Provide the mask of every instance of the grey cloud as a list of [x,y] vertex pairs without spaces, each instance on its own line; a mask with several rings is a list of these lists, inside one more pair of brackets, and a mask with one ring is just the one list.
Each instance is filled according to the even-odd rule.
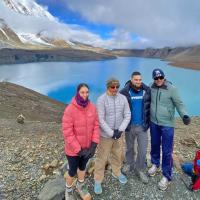
[[150,45],[159,47],[163,46],[190,45],[200,43],[200,28],[199,24],[200,14],[200,1],[196,0],[191,1],[185,0],[162,0],[164,1],[156,0],[149,1],[143,0],[86,0],[82,1],[76,0],[67,0],[68,7],[75,11],[80,12],[83,17],[92,22],[97,23],[102,23],[114,25],[118,28],[137,34],[147,42],[143,42],[142,44],[147,46]]
[[[136,8],[134,8],[132,14],[130,8],[134,5],[130,2],[130,6],[127,6],[128,0],[124,1],[123,5],[120,0],[116,2],[112,0],[108,1],[106,5],[105,0],[97,1],[94,5],[93,1],[85,0],[83,5],[80,1],[73,0],[73,2],[70,0],[68,5],[63,2],[63,6],[65,5],[77,10],[82,13],[83,16],[89,20],[99,23],[116,24],[116,29],[110,35],[110,39],[103,39],[97,34],[95,34],[85,29],[81,26],[61,23],[58,19],[51,21],[45,18],[40,18],[32,16],[25,16],[12,11],[1,2],[0,3],[0,11],[1,9],[0,18],[4,19],[8,25],[18,33],[41,33],[51,38],[62,38],[66,40],[73,40],[105,48],[143,48],[147,46],[170,45],[174,45],[174,41],[184,44],[187,40],[179,35],[171,37],[171,33],[170,30],[174,28],[177,24],[175,20],[171,20],[168,18],[164,19],[150,15],[139,18],[139,12],[135,12]],[[191,38],[196,42],[196,34],[194,35],[192,30],[189,35],[187,36]],[[137,33],[140,36],[134,40],[131,36],[131,32]],[[148,23],[144,26],[146,20],[153,21],[154,25],[152,28]],[[142,7],[145,13],[150,9],[147,5]],[[193,24],[190,23],[191,29],[194,30]],[[165,27],[167,23],[170,27],[170,29]],[[197,26],[195,31],[198,33],[199,30]],[[53,0],[49,3],[55,3]],[[152,6],[151,10],[156,8]],[[138,2],[138,6],[142,6]],[[173,41],[169,41],[172,37]],[[120,4],[117,6],[117,2]],[[162,13],[161,9],[159,12]]]

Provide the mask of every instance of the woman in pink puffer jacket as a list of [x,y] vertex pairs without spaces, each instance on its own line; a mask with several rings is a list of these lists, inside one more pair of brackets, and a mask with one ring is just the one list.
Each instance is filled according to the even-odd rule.
[[77,174],[78,180],[76,186],[79,193],[82,199],[86,200],[90,200],[91,196],[86,187],[84,183],[85,175],[85,171],[86,165],[89,159],[94,156],[96,147],[99,142],[99,123],[98,118],[97,111],[95,107],[89,100],[89,88],[87,84],[82,83],[78,85],[77,89],[77,93],[75,97],[73,97],[72,101],[66,108],[62,120],[62,129],[64,138],[65,146],[65,152],[68,160],[69,168],[68,174],[66,178],[66,186],[65,199],[73,199],[73,192],[72,188],[75,175]]

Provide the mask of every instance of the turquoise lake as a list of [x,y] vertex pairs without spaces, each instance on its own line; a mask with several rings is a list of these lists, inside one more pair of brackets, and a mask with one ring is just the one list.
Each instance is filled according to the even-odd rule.
[[170,66],[167,62],[156,59],[145,58],[123,57],[113,60],[100,61],[80,62],[59,62],[39,63],[35,63],[11,65],[0,65],[0,81],[7,81],[21,85],[34,90],[55,99],[68,104],[75,93],[77,84],[81,82],[84,82],[88,84],[90,88],[90,100],[95,103],[98,96],[106,90],[105,83],[108,78],[115,77],[119,79],[121,84],[121,88],[123,87],[126,81],[130,79],[131,73],[136,70],[142,72],[143,82],[148,85],[152,82],[151,76],[153,68],[161,68],[165,72],[166,78],[174,84],[178,89],[181,97],[185,104],[190,115],[196,116],[200,116],[200,71],[179,68]]

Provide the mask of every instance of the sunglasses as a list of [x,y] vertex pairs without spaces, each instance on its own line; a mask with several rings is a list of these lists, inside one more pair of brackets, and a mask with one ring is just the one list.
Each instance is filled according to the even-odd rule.
[[164,78],[164,76],[158,76],[160,77],[155,77],[154,80],[160,80],[158,79],[163,80]]
[[116,85],[118,86],[110,86],[111,89],[119,89],[120,85]]

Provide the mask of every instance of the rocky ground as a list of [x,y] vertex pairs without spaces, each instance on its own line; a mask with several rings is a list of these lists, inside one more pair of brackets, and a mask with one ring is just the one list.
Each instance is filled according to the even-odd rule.
[[0,199],[12,200],[15,199],[36,199],[40,190],[48,179],[53,178],[53,174],[56,174],[56,169],[62,166],[64,158],[63,149],[63,141],[62,136],[60,130],[60,124],[55,123],[51,122],[35,122],[27,121],[23,124],[19,124],[14,120],[2,120],[1,118],[0,123],[0,180]]
[[[142,184],[138,177],[133,173],[128,176],[128,183],[124,186],[120,185],[118,181],[114,178],[112,176],[110,171],[107,171],[106,178],[103,184],[104,193],[101,195],[96,195],[92,192],[93,196],[95,200],[118,200],[141,199],[145,200],[149,199],[154,200],[154,199],[159,200],[163,199],[168,200],[184,199],[191,200],[196,200],[200,199],[200,191],[194,192],[189,191],[186,187],[181,179],[183,178],[185,182],[189,185],[190,183],[190,179],[187,175],[183,174],[180,168],[180,164],[185,161],[189,161],[193,160],[195,153],[200,147],[200,118],[193,116],[191,125],[185,127],[179,119],[178,119],[176,123],[175,135],[174,152],[174,172],[173,181],[169,187],[167,191],[160,191],[157,185],[162,176],[161,173],[154,177],[150,178],[149,184],[147,185]],[[93,190],[93,182],[91,176],[88,183],[91,192]],[[149,151],[147,156],[148,160],[148,165],[150,165],[150,158]]]
[[[60,123],[64,105],[23,87],[8,83],[1,83],[0,86],[0,200],[32,200],[37,199],[42,190],[50,180],[54,180],[57,177],[61,177],[58,181],[61,185],[58,190],[55,183],[54,191],[60,190],[60,197],[53,200],[62,200],[64,193],[64,189],[63,166],[66,161],[63,149],[64,146]],[[113,178],[109,169],[106,173],[106,177],[103,183],[104,193],[98,196],[93,194],[93,175],[88,176],[87,180],[89,188],[94,199],[99,200],[137,199],[200,199],[200,191],[196,192],[189,192],[179,177],[183,177],[189,185],[190,179],[182,174],[180,168],[180,163],[184,161],[192,161],[195,151],[200,148],[200,117],[193,117],[190,125],[186,126],[178,119],[176,123],[175,133],[174,154],[174,180],[169,188],[166,192],[159,191],[157,187],[157,183],[161,177],[161,175],[155,177],[151,179],[149,185],[143,185],[133,173],[128,178],[129,181],[126,186],[122,186]],[[26,116],[24,124],[17,123],[16,116],[21,113]],[[52,192],[52,188],[47,188],[40,199],[45,200],[47,195]],[[148,152],[147,158],[148,162],[150,157]]]
[[[54,178],[56,175],[60,174],[60,170],[63,164],[66,160],[63,151],[63,140],[59,123],[51,122],[45,122],[27,121],[23,124],[19,124],[13,119],[0,119],[0,170],[0,199],[10,200],[17,199],[36,199],[39,193],[47,181]],[[189,161],[193,159],[195,150],[199,149],[200,137],[200,119],[197,117],[193,117],[191,126],[183,126],[181,121],[177,120],[174,149],[175,155],[175,165],[177,168],[175,169],[174,180],[169,189],[165,192],[158,191],[157,183],[161,175],[152,178],[148,185],[143,185],[134,174],[129,176],[129,181],[126,186],[122,186],[111,176],[110,171],[107,171],[106,179],[103,184],[104,194],[97,196],[92,192],[93,197],[98,200],[119,199],[128,199],[132,198],[137,199],[200,199],[200,192],[192,192],[188,191],[183,183],[180,179],[180,176],[183,176],[177,167],[182,160]],[[89,188],[91,192],[93,188],[93,181],[91,175],[88,180]],[[189,178],[184,176],[185,180],[189,182]]]

